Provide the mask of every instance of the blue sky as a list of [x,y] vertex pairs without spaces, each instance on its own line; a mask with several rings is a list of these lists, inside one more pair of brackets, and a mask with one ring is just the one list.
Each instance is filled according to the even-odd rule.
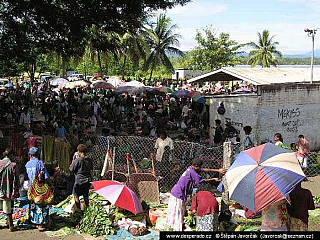
[[[213,0],[195,0],[182,7],[179,6],[167,11],[167,15],[171,18],[173,23],[177,24],[179,28],[178,32],[184,37],[180,41],[180,49],[185,50],[190,50],[196,45],[195,36],[196,30],[204,27],[210,24],[216,31],[218,35],[221,32],[226,32],[230,34],[230,38],[240,43],[244,43],[252,41],[258,42],[257,32],[261,32],[265,29],[269,30],[271,35],[275,35],[274,40],[279,42],[278,49],[284,54],[297,54],[311,51],[311,39],[304,31],[305,28],[320,28],[320,5],[320,0],[227,0],[223,1]],[[320,49],[320,29],[315,38],[315,49]]]

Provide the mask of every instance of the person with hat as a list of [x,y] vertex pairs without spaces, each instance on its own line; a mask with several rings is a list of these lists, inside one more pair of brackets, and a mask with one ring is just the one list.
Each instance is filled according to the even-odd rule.
[[[30,188],[33,181],[36,176],[36,173],[39,173],[43,171],[44,179],[49,179],[50,176],[42,161],[38,159],[39,153],[39,149],[36,147],[31,147],[28,153],[30,157],[30,160],[26,163],[25,168],[25,173],[28,180],[28,187]],[[44,204],[40,204],[30,203],[29,212],[29,218],[32,224],[36,225],[40,232],[46,230],[45,226],[49,224],[49,206]]]
[[201,183],[213,181],[221,181],[217,178],[212,178],[206,179],[202,178],[201,173],[205,172],[207,173],[211,172],[215,172],[223,174],[228,170],[224,169],[216,169],[202,168],[203,160],[197,158],[192,161],[192,166],[189,166],[179,179],[172,189],[170,195],[166,220],[167,225],[171,227],[175,231],[183,231],[183,222],[186,209],[186,203],[188,195],[192,194],[194,188],[199,186]]

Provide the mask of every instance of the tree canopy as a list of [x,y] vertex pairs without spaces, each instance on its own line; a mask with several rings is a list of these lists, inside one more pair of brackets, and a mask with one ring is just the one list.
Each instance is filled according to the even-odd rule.
[[160,14],[157,19],[156,23],[150,25],[146,32],[145,37],[147,43],[150,47],[151,51],[147,59],[146,64],[146,68],[151,70],[149,79],[151,79],[153,71],[157,68],[156,67],[162,64],[168,69],[172,71],[174,70],[172,63],[167,55],[168,53],[172,54],[183,55],[183,52],[178,49],[179,43],[179,39],[181,36],[175,32],[177,25],[172,23],[170,18],[163,14]]
[[198,44],[193,50],[189,52],[190,56],[190,64],[193,69],[198,69],[206,71],[210,71],[226,66],[232,66],[236,65],[239,61],[237,55],[242,52],[239,51],[242,46],[235,41],[230,39],[229,33],[222,33],[217,37],[216,31],[212,27],[208,26],[202,31],[197,30],[196,37]]
[[[0,73],[6,75],[12,73],[19,63],[23,63],[25,70],[30,64],[35,71],[37,59],[40,55],[54,51],[65,60],[73,56],[77,57],[82,56],[89,41],[93,33],[92,29],[98,32],[99,37],[111,32],[115,32],[122,35],[129,30],[136,29],[140,27],[148,14],[154,10],[172,8],[178,4],[183,5],[191,0],[139,0],[135,1],[129,0],[93,0],[89,1],[83,0],[65,0],[47,1],[25,0],[2,0],[0,4],[0,65],[1,63]],[[99,50],[103,50],[104,44],[96,44],[95,47]]]
[[257,65],[261,65],[263,67],[270,67],[271,65],[275,66],[279,63],[277,57],[280,58],[282,57],[282,53],[276,49],[276,46],[280,43],[273,41],[273,40],[275,36],[270,36],[270,34],[268,30],[264,30],[261,35],[258,31],[258,43],[252,42],[248,43],[247,45],[255,49],[251,51],[250,50],[248,63],[253,67]]

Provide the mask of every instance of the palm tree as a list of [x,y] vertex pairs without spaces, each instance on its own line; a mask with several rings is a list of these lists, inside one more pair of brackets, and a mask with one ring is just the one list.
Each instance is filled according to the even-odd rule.
[[170,60],[167,55],[169,53],[173,54],[184,55],[182,51],[175,47],[179,45],[179,39],[181,35],[174,33],[177,28],[176,24],[171,25],[171,19],[164,14],[160,14],[157,19],[157,22],[154,24],[150,24],[148,29],[146,31],[146,41],[150,48],[151,52],[147,59],[146,64],[146,68],[151,70],[149,79],[151,80],[153,72],[160,64],[163,64],[164,66],[172,71],[174,70],[173,66]]
[[120,39],[119,51],[119,55],[122,55],[124,59],[122,69],[122,78],[124,79],[126,67],[127,58],[131,59],[133,63],[135,68],[138,66],[140,58],[141,59],[146,60],[146,55],[147,47],[142,35],[140,31],[138,30],[139,31],[131,32],[129,31],[124,34]]
[[252,42],[249,43],[245,45],[247,45],[255,49],[251,51],[250,50],[248,64],[251,64],[252,68],[259,64],[263,67],[270,67],[271,65],[275,66],[278,64],[278,60],[276,57],[280,58],[282,57],[282,53],[276,49],[276,45],[280,43],[272,41],[275,36],[270,37],[270,34],[268,30],[264,30],[261,35],[258,31],[258,36],[259,38],[258,43]]

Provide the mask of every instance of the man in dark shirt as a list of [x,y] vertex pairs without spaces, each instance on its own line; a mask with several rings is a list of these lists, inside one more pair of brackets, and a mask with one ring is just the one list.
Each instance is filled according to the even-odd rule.
[[313,210],[315,209],[315,205],[313,199],[312,193],[307,189],[302,188],[301,185],[301,181],[294,189],[290,194],[290,196],[291,204],[287,204],[287,209],[290,216],[289,221],[289,231],[308,231],[308,216],[309,218],[308,210]]
[[83,195],[86,207],[89,205],[89,193],[91,177],[92,165],[91,159],[86,155],[87,150],[87,146],[83,144],[79,144],[77,148],[78,152],[78,156],[71,164],[69,168],[70,171],[74,173],[75,177],[75,182],[73,188],[73,193],[75,202],[78,209],[80,209],[80,202],[79,197]]

